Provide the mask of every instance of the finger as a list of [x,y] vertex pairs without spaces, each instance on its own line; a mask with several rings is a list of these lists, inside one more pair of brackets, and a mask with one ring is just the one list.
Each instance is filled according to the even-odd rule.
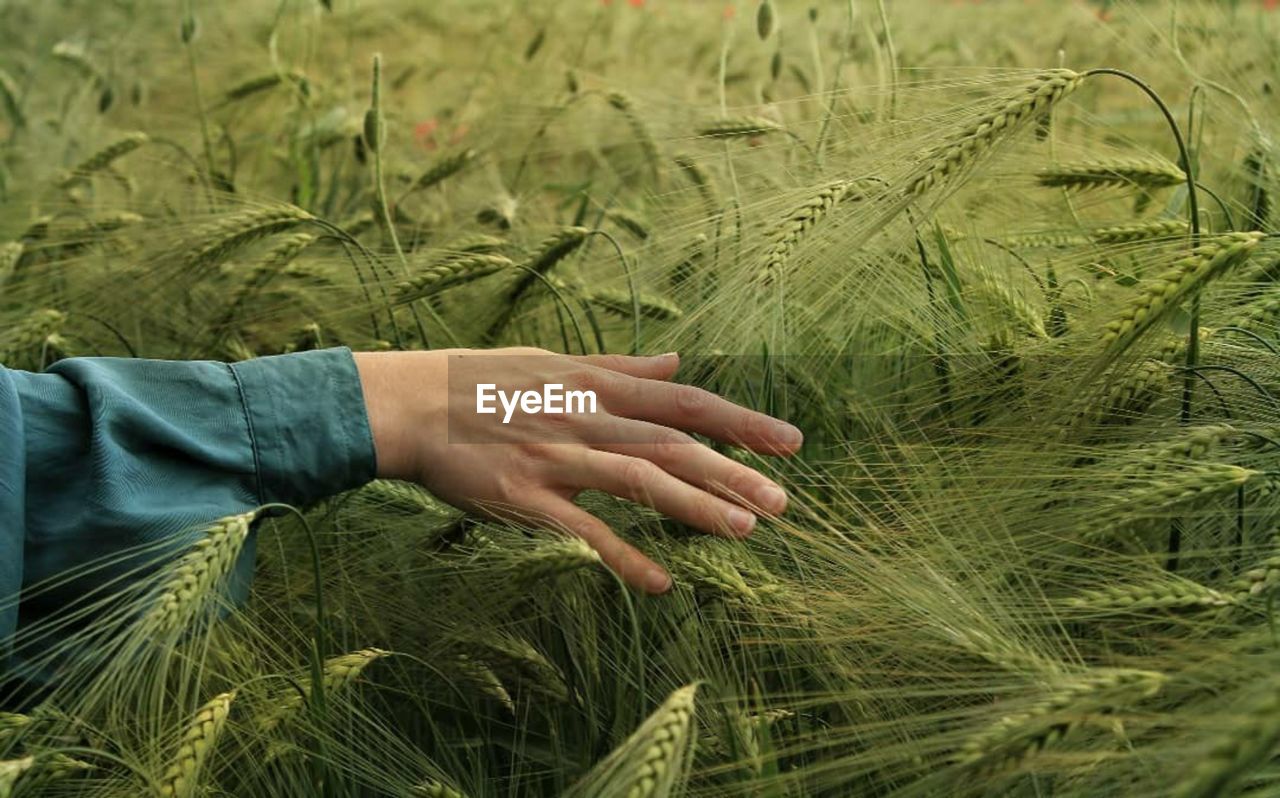
[[648,379],[619,378],[600,381],[599,397],[610,413],[705,435],[719,441],[745,447],[761,454],[784,455],[794,454],[803,442],[802,432],[792,425],[764,414],[742,407],[700,388]]
[[661,355],[640,357],[607,354],[572,356],[572,359],[582,363],[635,377],[665,381],[671,379],[679,368],[680,358],[675,352]]
[[773,515],[781,514],[787,506],[787,494],[777,483],[748,466],[726,457],[685,434],[658,424],[606,415],[593,417],[583,436],[596,449],[621,455],[649,460],[678,479],[753,510]]
[[552,523],[563,528],[566,532],[582,539],[598,553],[605,565],[630,586],[651,594],[662,594],[670,589],[672,582],[666,571],[634,547],[617,536],[604,522],[565,499],[550,495],[531,503],[529,509],[542,513]]
[[743,537],[750,534],[756,523],[756,515],[745,508],[707,492],[671,475],[651,461],[587,448],[579,459],[565,468],[565,475],[575,487],[596,489],[649,506],[663,514],[703,531],[726,536]]

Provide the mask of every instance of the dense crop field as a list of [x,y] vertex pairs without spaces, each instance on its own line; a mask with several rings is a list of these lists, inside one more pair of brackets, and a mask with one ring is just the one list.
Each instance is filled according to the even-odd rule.
[[[673,573],[673,592],[657,599],[630,592],[573,537],[464,516],[411,484],[381,481],[296,513],[214,519],[176,559],[159,554],[121,598],[78,594],[74,577],[38,588],[66,601],[83,644],[69,660],[35,634],[15,641],[24,668],[61,667],[53,690],[0,719],[0,796],[1050,796],[1280,796],[1280,638],[1273,613],[1280,577],[1280,250],[1269,236],[1280,179],[1280,13],[1274,2],[1116,2],[869,0],[227,0],[0,0],[0,362],[26,370],[85,354],[229,361],[340,344],[363,350],[522,344],[563,352],[682,352],[681,378],[797,423],[807,435],[800,457],[778,462],[732,452],[789,486],[793,507],[742,542],[699,535],[638,505],[587,493],[579,501]],[[257,560],[248,601],[225,613],[226,585],[247,545]]]

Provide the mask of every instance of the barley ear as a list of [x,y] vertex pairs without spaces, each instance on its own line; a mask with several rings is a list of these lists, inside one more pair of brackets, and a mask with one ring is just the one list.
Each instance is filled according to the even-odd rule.
[[1280,741],[1280,682],[1273,678],[1267,682],[1264,693],[1235,718],[1231,728],[1219,736],[1201,756],[1196,758],[1190,772],[1173,793],[1176,798],[1213,798],[1229,794],[1253,772],[1271,760],[1276,746]]
[[1016,131],[1029,121],[1040,117],[1081,85],[1085,76],[1070,70],[1056,69],[1043,71],[1021,89],[998,102],[988,111],[950,136],[942,143],[928,152],[920,168],[906,183],[904,193],[907,198],[918,197],[933,189],[947,186],[1008,134]]
[[13,793],[17,783],[35,764],[35,757],[29,756],[21,758],[0,761],[0,798],[9,798]]
[[638,110],[632,96],[620,91],[611,91],[606,96],[607,103],[622,114],[628,125],[636,142],[646,158],[655,181],[661,179],[661,166],[658,145],[651,132],[645,118]]
[[57,332],[67,320],[66,314],[53,309],[36,310],[0,334],[0,361],[14,365],[16,360],[28,355],[50,336]]
[[177,752],[160,783],[160,798],[191,798],[197,794],[201,772],[213,751],[229,714],[231,705],[235,697],[235,690],[217,695],[197,711],[182,737]]
[[497,318],[490,326],[485,336],[485,340],[491,342],[497,339],[505,330],[513,317],[518,304],[528,290],[539,281],[539,276],[547,276],[555,266],[583,245],[592,231],[585,227],[569,226],[561,229],[544,240],[535,254],[523,264],[522,274],[507,294],[505,306]]
[[1134,670],[1110,670],[1069,677],[1055,682],[1049,689],[1019,710],[1006,715],[968,738],[962,745],[956,758],[959,763],[988,772],[1014,767],[1069,735],[1086,721],[1091,713],[1106,714],[1118,708],[1134,704],[1157,693],[1165,681],[1164,674]]
[[0,244],[0,288],[2,288],[15,271],[18,263],[21,259],[25,248],[21,242],[14,241]]
[[216,265],[239,249],[255,241],[315,220],[314,216],[298,207],[290,205],[281,205],[243,211],[199,229],[193,236],[198,243],[186,252],[185,260],[188,268],[193,271]]
[[1180,260],[1165,272],[1146,284],[1114,320],[1104,327],[1102,343],[1112,350],[1122,350],[1135,340],[1184,300],[1213,280],[1245,262],[1265,234],[1258,232],[1225,233],[1201,244],[1188,256]]
[[255,511],[223,518],[211,525],[189,550],[170,567],[160,592],[151,608],[140,620],[140,627],[150,637],[159,638],[184,631],[202,615],[238,559],[253,522],[258,517]]
[[[350,687],[373,662],[391,655],[392,652],[376,648],[368,648],[331,657],[324,662],[322,668],[322,687],[325,696],[340,692]],[[262,731],[270,732],[295,716],[303,708],[304,698],[295,690],[291,690],[280,697],[274,704],[257,722]],[[309,698],[312,692],[312,682],[309,678],[304,685],[304,691]]]
[[1036,175],[1039,184],[1048,187],[1060,187],[1078,191],[1106,187],[1132,187],[1147,191],[1183,184],[1186,180],[1186,175],[1178,166],[1162,159],[1148,157],[1103,159],[1058,164],[1040,171]]
[[823,186],[804,201],[792,209],[774,226],[769,235],[769,242],[756,278],[764,286],[772,285],[785,276],[787,265],[793,254],[818,225],[830,214],[837,204],[851,197],[853,193],[850,183],[846,181],[836,181]]
[[[599,289],[585,293],[584,297],[587,301],[613,314],[627,318],[633,317],[635,310],[630,292],[625,290],[605,289]],[[636,297],[641,317],[657,321],[671,321],[680,319],[683,315],[683,311],[671,301],[658,295],[641,293]]]
[[432,779],[428,779],[410,788],[409,795],[413,798],[468,798],[465,794],[442,782]]
[[431,296],[447,289],[462,285],[512,267],[514,262],[504,256],[491,254],[474,254],[448,258],[396,285],[395,302],[404,303]]
[[144,132],[133,132],[111,143],[62,175],[57,186],[61,188],[69,188],[110,167],[114,162],[149,142],[151,138]]
[[738,139],[755,137],[784,130],[783,126],[771,119],[755,116],[748,116],[723,119],[707,123],[699,127],[696,132],[698,136],[713,139]]
[[607,795],[629,798],[668,798],[687,780],[694,739],[693,720],[695,695],[699,685],[691,684],[675,691],[637,730],[566,793],[566,798]]

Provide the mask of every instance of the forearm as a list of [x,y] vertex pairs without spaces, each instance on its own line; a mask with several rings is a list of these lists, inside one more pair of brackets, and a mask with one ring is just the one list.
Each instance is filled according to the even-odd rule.
[[[21,502],[7,501],[6,535],[21,542],[19,629],[38,625],[112,583],[119,588],[136,581],[152,565],[185,548],[209,521],[275,502],[303,505],[364,483],[375,476],[374,453],[355,364],[348,350],[338,349],[267,358],[235,364],[80,357],[59,362],[48,373],[5,372],[15,400],[11,421],[21,434],[6,441],[6,455],[21,459]],[[232,598],[242,598],[252,574],[254,548],[250,540],[236,569]],[[13,600],[14,579],[7,579],[0,602]],[[33,590],[56,580],[58,587]]]

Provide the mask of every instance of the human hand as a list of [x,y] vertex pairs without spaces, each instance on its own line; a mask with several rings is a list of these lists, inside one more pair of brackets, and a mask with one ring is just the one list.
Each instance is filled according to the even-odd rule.
[[[798,428],[736,405],[702,389],[669,382],[679,366],[679,356],[633,357],[612,355],[566,356],[529,348],[355,353],[377,456],[379,477],[415,481],[454,506],[495,517],[557,526],[585,540],[622,579],[634,587],[656,594],[671,588],[669,574],[572,501],[582,490],[598,489],[642,504],[708,533],[744,538],[754,528],[757,513],[780,514],[788,504],[785,492],[774,481],[694,440],[687,431],[770,455],[794,455],[803,440]],[[496,416],[476,413],[476,382],[493,383],[502,391],[540,391],[546,384],[561,384],[565,390],[593,391],[598,399],[597,412],[522,415],[513,423],[500,423],[505,413],[500,404]]]

